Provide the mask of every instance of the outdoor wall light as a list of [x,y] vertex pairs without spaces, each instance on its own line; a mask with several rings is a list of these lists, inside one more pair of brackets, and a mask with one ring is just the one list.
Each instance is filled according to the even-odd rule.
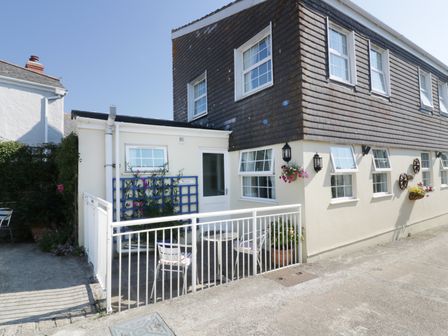
[[366,145],[362,145],[362,152],[363,156],[367,155],[370,152],[371,148],[370,146]]
[[289,163],[290,160],[291,162],[291,148],[287,142],[286,143],[282,149],[282,156],[283,160],[287,163]]
[[321,158],[317,152],[313,157],[313,163],[314,169],[316,172],[320,172],[318,171],[322,170],[322,156]]
[[440,158],[442,156],[442,152],[438,151],[436,151],[436,158]]

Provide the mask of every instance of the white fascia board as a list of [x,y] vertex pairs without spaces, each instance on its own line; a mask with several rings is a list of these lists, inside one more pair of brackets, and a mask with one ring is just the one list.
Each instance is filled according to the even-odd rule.
[[[220,138],[227,139],[231,133],[231,131],[213,130],[194,128],[173,127],[171,126],[153,125],[137,124],[131,123],[115,122],[120,125],[120,132],[136,133],[143,134],[152,134],[165,135],[182,136],[203,137]],[[101,120],[90,118],[80,117],[76,117],[76,121],[78,129],[105,130],[106,124],[106,120]]]
[[59,87],[49,85],[41,84],[29,81],[14,78],[3,76],[0,75],[0,82],[8,83],[9,84],[13,84],[24,87],[31,88],[58,94],[63,95],[67,92],[67,90]]
[[179,29],[172,32],[172,40],[182,36],[217,22],[233,15],[257,5],[268,0],[241,0],[243,1],[236,2],[228,7],[216,13],[199,20],[191,24]]
[[324,2],[345,14],[366,27],[407,51],[423,60],[425,62],[446,75],[448,75],[448,66],[404,36],[369,13],[351,1],[347,0],[321,0]]

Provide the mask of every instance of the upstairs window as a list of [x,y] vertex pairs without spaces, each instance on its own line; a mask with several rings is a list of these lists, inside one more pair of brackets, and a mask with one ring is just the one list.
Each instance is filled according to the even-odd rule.
[[240,167],[239,172],[241,176],[241,185],[243,198],[263,199],[267,200],[271,199],[275,199],[275,190],[274,167],[272,149],[264,149],[262,150],[241,152],[240,163]]
[[150,171],[161,170],[166,168],[167,162],[167,153],[166,148],[162,147],[138,146],[126,146],[126,170],[129,171]]
[[441,160],[441,183],[444,187],[448,186],[448,153],[442,153]]
[[270,25],[239,48],[235,50],[234,54],[235,62],[235,100],[238,100],[262,90],[273,85],[272,35],[271,29],[271,25]]
[[419,70],[420,92],[421,102],[421,106],[423,109],[427,109],[432,110],[433,106],[432,89],[432,78],[431,74],[422,70]]
[[389,52],[373,45],[371,45],[370,50],[370,66],[371,82],[371,86],[372,92],[378,93],[382,95],[390,96],[390,91],[389,68]]
[[355,36],[353,31],[348,31],[329,22],[328,27],[328,36],[329,70],[330,79],[332,79],[353,85],[357,84],[356,83],[355,50]]
[[200,76],[190,83],[188,85],[188,114],[189,120],[193,120],[207,114],[207,83],[206,72]]
[[446,83],[439,83],[439,96],[440,112],[446,114],[448,114],[448,84]]
[[431,186],[431,174],[430,169],[431,165],[430,158],[430,153],[424,152],[426,153],[421,153],[421,164],[422,178],[422,182],[425,187]]

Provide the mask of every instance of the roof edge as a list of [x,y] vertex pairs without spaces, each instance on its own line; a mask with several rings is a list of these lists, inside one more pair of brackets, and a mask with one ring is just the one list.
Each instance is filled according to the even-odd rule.
[[62,85],[60,78],[56,77],[43,73],[36,72],[26,68],[10,62],[4,60],[0,60],[0,62],[13,66],[19,68],[23,70],[29,71],[35,74],[55,80],[59,81],[61,84]]
[[262,3],[268,0],[237,0],[199,19],[193,21],[185,25],[178,28],[172,30],[172,40],[182,36],[222,20],[226,18]]
[[406,37],[371,14],[361,7],[349,0],[321,0],[324,2],[334,8],[349,16],[356,21],[400,47],[413,54],[442,73],[448,76],[448,66],[443,62],[416,44]]

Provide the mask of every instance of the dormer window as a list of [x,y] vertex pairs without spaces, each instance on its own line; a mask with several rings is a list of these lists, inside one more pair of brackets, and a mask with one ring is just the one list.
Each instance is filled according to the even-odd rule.
[[448,84],[446,83],[439,83],[439,98],[440,112],[444,114],[448,114]]
[[206,72],[188,84],[187,88],[188,94],[188,118],[190,121],[198,118],[203,116],[207,114],[207,79]]
[[272,32],[271,25],[270,25],[243,45],[234,51],[235,70],[235,99],[236,101],[251,95],[273,85],[272,43]]
[[431,110],[433,109],[432,86],[432,77],[430,73],[419,69],[420,94],[421,100],[421,107],[422,109]]

